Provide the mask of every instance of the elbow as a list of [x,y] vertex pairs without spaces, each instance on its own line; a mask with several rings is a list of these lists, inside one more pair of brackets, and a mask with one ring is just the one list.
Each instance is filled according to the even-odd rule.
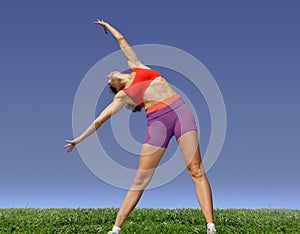
[[116,35],[116,40],[119,42],[123,40],[124,39],[126,38],[121,34],[117,36]]
[[94,122],[94,125],[96,129],[96,130],[104,123],[100,120],[96,119]]

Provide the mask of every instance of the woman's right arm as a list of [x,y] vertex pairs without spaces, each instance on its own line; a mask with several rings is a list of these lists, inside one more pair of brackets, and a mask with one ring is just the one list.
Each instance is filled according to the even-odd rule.
[[96,131],[100,126],[114,114],[116,113],[126,104],[124,99],[124,95],[122,95],[122,92],[119,92],[115,97],[112,103],[107,106],[101,113],[93,122],[80,136],[73,140],[65,140],[70,143],[66,145],[65,144],[64,148],[68,148],[67,152],[71,152],[75,146],[77,144],[81,142]]
[[108,23],[103,21],[104,20],[100,21],[99,18],[95,23],[103,26],[105,31],[108,30],[116,40],[118,43],[122,51],[127,59],[129,68],[139,67],[144,68],[148,68],[147,66],[143,65],[139,58],[138,57],[135,52],[129,44],[125,38],[118,30],[113,27]]

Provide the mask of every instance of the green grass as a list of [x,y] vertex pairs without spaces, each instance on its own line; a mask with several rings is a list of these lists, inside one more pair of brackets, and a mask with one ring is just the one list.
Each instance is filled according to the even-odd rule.
[[[88,209],[44,209],[22,208],[20,209],[0,209],[0,234],[8,233],[45,234],[94,233],[106,233],[111,229],[118,210],[114,208]],[[235,233],[239,234],[256,233],[260,234],[265,233],[275,234],[276,233],[300,233],[300,210],[276,209],[218,209],[214,211],[218,234]],[[134,209],[123,228],[122,234],[132,234],[136,233],[143,234],[150,234],[168,233],[173,234],[206,233],[206,224],[203,215],[199,209],[144,209]]]

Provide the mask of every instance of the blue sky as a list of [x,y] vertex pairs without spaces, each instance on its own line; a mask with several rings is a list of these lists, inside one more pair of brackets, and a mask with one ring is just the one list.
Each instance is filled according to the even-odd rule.
[[[67,154],[63,148],[64,140],[72,138],[72,109],[75,95],[81,81],[90,68],[100,60],[119,48],[113,39],[92,23],[98,17],[108,20],[124,34],[132,45],[153,43],[172,46],[188,52],[204,64],[212,74],[222,92],[227,112],[227,132],[223,149],[216,163],[208,172],[216,208],[244,207],[249,208],[274,207],[300,208],[299,166],[300,112],[299,74],[300,4],[296,1],[231,1],[222,2],[210,1],[144,1],[131,1],[127,3],[119,1],[91,1],[65,2],[55,0],[46,2],[36,1],[6,1],[0,3],[0,50],[1,64],[0,75],[1,81],[0,90],[1,126],[0,143],[0,207],[118,207],[127,191],[107,184],[90,172],[77,151]],[[185,171],[169,184],[146,192],[139,203],[139,207],[199,207],[191,181]],[[209,116],[204,102],[200,101],[196,108],[201,127],[201,149],[205,150],[210,135]],[[144,113],[132,116],[130,121],[132,133],[139,141],[143,136]],[[180,85],[184,78],[172,71],[158,68],[173,85]],[[110,124],[105,124],[98,134],[100,138],[106,138],[105,144],[117,144],[111,136]],[[111,156],[118,162],[134,162],[137,158],[122,152]],[[99,113],[113,97],[106,92],[101,94],[97,109]],[[198,100],[199,94],[184,82],[184,89],[192,100]],[[171,157],[177,145],[173,141],[166,157]],[[140,128],[132,127],[137,120]]]

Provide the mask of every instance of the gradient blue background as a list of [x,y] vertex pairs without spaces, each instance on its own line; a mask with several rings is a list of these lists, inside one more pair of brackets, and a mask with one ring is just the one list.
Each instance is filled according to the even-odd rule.
[[[1,59],[0,78],[0,131],[0,207],[118,207],[127,191],[106,184],[91,173],[81,159],[77,151],[67,154],[63,147],[65,139],[72,139],[72,106],[76,91],[86,72],[99,60],[119,48],[110,35],[105,35],[102,29],[92,24],[97,17],[105,19],[122,31],[132,45],[152,43],[169,45],[184,50],[197,58],[209,69],[218,84],[223,95],[227,110],[228,126],[225,143],[219,159],[208,174],[212,186],[215,208],[240,207],[252,208],[271,207],[300,208],[299,163],[300,129],[299,125],[300,115],[299,71],[300,63],[300,2],[291,0],[285,1],[272,0],[260,1],[127,1],[32,1],[2,1],[0,5],[0,55]],[[146,192],[139,203],[139,207],[199,207],[191,180],[185,172],[169,184]],[[205,103],[199,103],[199,118],[202,130],[201,148],[205,151],[210,134],[209,117]],[[132,134],[139,140],[143,135],[144,114],[132,116],[131,121],[139,121],[140,129],[132,128]],[[169,80],[174,79],[172,84],[184,82],[177,73],[160,69]],[[105,92],[99,102],[99,112],[113,97]],[[110,125],[106,123],[98,133],[101,138],[110,135]],[[117,162],[129,160],[134,156],[124,153],[113,156]],[[196,100],[199,95],[196,90],[185,88],[191,99]],[[173,141],[168,153],[173,153],[177,144]]]

